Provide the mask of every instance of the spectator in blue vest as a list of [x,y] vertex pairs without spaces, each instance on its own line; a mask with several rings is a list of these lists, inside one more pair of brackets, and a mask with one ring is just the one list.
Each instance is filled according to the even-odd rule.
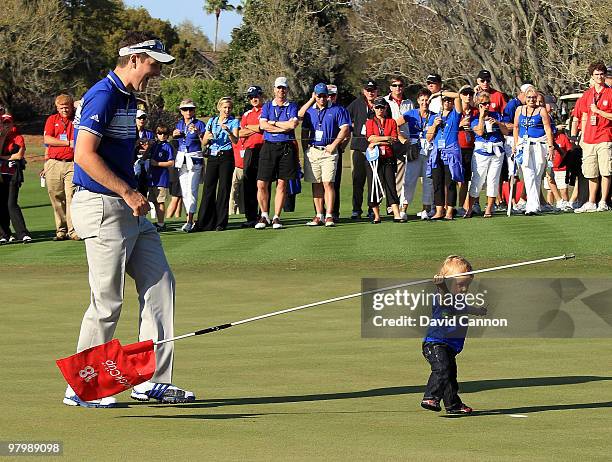
[[338,148],[348,135],[349,129],[349,120],[346,113],[338,106],[328,106],[329,95],[327,85],[319,82],[314,88],[313,96],[315,104],[310,106],[304,115],[302,127],[302,143],[304,155],[304,179],[312,184],[313,199],[317,215],[306,225],[333,227],[335,223],[333,217],[333,209],[335,197],[334,182],[337,168],[339,153]]
[[217,104],[218,115],[209,119],[206,125],[203,141],[209,148],[209,156],[205,176],[204,196],[199,209],[198,220],[193,231],[222,231],[226,229],[229,217],[229,200],[232,180],[235,164],[232,144],[237,144],[239,140],[240,121],[232,115],[233,101],[230,97],[222,97]]
[[202,141],[206,127],[204,123],[196,118],[196,107],[192,99],[184,99],[179,106],[182,118],[177,124],[172,136],[178,140],[178,150],[175,162],[175,166],[178,170],[184,206],[187,212],[187,220],[181,229],[185,232],[190,232],[193,226],[197,203],[199,186],[204,163],[202,148]]
[[[258,172],[258,201],[261,212],[260,221],[255,225],[255,229],[264,229],[271,224],[273,229],[283,229],[280,217],[288,190],[288,182],[297,178],[299,163],[298,152],[294,130],[298,124],[298,107],[296,103],[288,101],[288,83],[286,77],[278,77],[274,83],[274,99],[264,104],[260,118],[260,127],[264,132],[264,143],[261,150]],[[274,215],[271,221],[269,215],[269,184],[277,178]]]
[[444,90],[440,92],[432,94],[430,100],[441,96],[442,106],[440,113],[431,115],[428,123],[429,127],[426,136],[427,141],[432,144],[432,151],[428,160],[427,175],[431,177],[433,182],[435,211],[432,220],[441,219],[452,220],[454,216],[454,209],[457,198],[457,183],[464,182],[464,173],[460,148],[458,141],[458,133],[462,110],[462,104],[458,93]]

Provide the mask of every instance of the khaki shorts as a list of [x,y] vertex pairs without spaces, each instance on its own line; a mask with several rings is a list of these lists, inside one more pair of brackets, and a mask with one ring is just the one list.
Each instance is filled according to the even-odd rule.
[[[566,178],[566,171],[554,171],[554,177],[555,183],[557,187],[560,190],[569,188],[568,187],[568,185],[565,180]],[[545,175],[544,182],[544,189],[549,190],[550,190],[550,187],[549,182],[547,177]]]
[[310,146],[304,157],[304,181],[312,183],[320,183],[324,182],[329,183],[334,182],[336,173],[338,158],[337,150],[331,155],[326,153],[323,148]]
[[148,190],[148,201],[154,203],[165,203],[168,193],[168,188],[151,186]]
[[596,178],[599,176],[610,176],[612,172],[612,142],[601,142],[603,143],[594,144],[582,143],[581,146],[583,150],[582,169],[585,178]]

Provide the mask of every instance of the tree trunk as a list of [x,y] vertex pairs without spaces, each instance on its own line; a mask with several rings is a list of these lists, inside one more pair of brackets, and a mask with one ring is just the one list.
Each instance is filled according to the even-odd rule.
[[220,11],[218,9],[215,14],[216,16],[215,38],[214,40],[213,51],[214,52],[216,53],[217,49],[218,30],[219,26]]

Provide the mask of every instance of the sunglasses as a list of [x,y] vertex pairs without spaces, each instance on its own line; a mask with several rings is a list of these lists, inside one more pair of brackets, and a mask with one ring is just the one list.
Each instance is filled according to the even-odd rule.
[[486,83],[490,83],[491,81],[491,79],[479,79],[481,82]]
[[281,86],[277,86],[276,89],[281,90],[287,91],[287,87]]
[[157,135],[168,135],[168,132],[156,132]]
[[526,99],[531,100],[537,100],[537,97],[535,96],[527,96]]
[[318,98],[326,98],[330,95],[326,94],[319,94],[315,96]]
[[399,87],[401,88],[405,86],[402,84],[391,84],[390,87]]
[[386,109],[386,106],[382,106],[381,105],[377,106],[374,106],[374,109]]
[[181,111],[185,111],[186,112],[191,111],[195,111],[195,108],[180,108]]
[[485,103],[480,103],[481,106],[490,106],[491,103],[489,102],[483,102]]

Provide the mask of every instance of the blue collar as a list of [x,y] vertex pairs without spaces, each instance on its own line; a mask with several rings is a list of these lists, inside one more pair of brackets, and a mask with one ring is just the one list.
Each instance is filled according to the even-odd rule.
[[132,93],[127,90],[125,86],[121,80],[114,72],[115,71],[109,71],[109,73],[107,77],[119,91],[126,95],[130,96]]

